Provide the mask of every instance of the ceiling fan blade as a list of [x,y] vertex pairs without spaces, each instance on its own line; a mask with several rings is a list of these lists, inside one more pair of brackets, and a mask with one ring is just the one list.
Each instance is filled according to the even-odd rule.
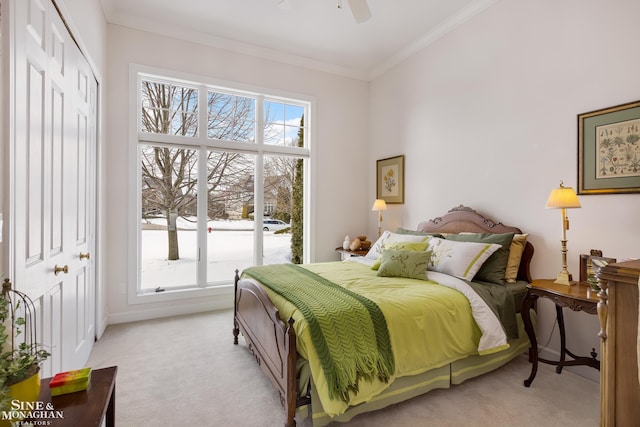
[[357,23],[361,23],[366,21],[372,17],[371,13],[366,0],[348,0],[349,5],[356,22]]

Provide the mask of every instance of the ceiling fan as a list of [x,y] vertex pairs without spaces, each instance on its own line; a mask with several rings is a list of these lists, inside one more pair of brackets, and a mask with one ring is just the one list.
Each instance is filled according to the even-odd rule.
[[[362,23],[366,21],[372,17],[371,13],[366,0],[347,0],[351,11],[354,17],[356,23]],[[291,9],[291,0],[276,0],[277,6],[283,9]],[[338,0],[337,7],[342,10],[342,0]]]

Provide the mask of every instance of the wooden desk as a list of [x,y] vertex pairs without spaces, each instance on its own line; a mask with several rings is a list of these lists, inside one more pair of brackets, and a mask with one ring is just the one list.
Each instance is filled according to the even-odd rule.
[[[527,286],[528,291],[522,305],[521,313],[523,318],[524,326],[530,341],[529,357],[532,367],[529,378],[524,381],[524,386],[529,387],[536,376],[538,363],[541,362],[557,366],[555,371],[560,374],[564,366],[587,365],[599,370],[601,362],[596,359],[595,348],[590,357],[584,357],[575,355],[566,348],[566,339],[563,312],[563,308],[567,307],[574,311],[584,311],[593,315],[597,314],[597,305],[599,300],[596,292],[592,292],[589,286],[583,283],[578,283],[571,286],[555,284],[553,279],[547,280],[535,280]],[[539,297],[547,298],[555,302],[557,319],[560,335],[560,360],[556,361],[540,358],[539,359],[537,341],[530,317],[530,311]],[[565,360],[567,355],[574,360]]]
[[45,420],[31,419],[26,420],[34,423],[46,421],[47,426],[70,427],[68,426],[100,427],[104,418],[106,427],[115,427],[115,385],[117,366],[92,370],[89,388],[84,391],[66,394],[52,397],[50,393],[49,384],[52,378],[41,379],[41,389],[38,400],[45,404],[51,403],[55,411],[62,411],[63,418],[54,418]]

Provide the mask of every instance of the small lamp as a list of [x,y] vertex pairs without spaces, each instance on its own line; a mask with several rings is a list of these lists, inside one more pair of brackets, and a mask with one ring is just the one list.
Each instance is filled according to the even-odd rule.
[[569,221],[566,215],[566,209],[573,208],[580,208],[581,206],[575,191],[570,187],[564,187],[562,180],[560,183],[560,187],[552,190],[549,196],[545,207],[548,209],[561,209],[562,219],[562,239],[561,241],[562,247],[561,251],[562,255],[562,270],[558,275],[555,284],[572,285],[572,276],[567,269],[567,245],[566,232],[569,228]]
[[382,199],[376,199],[373,205],[371,210],[374,211],[378,211],[378,237],[382,236],[381,235],[382,212],[382,211],[387,209],[386,202]]

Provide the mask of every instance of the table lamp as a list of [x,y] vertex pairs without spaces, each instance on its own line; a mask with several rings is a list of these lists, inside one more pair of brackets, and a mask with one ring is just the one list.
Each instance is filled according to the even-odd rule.
[[382,199],[376,199],[373,205],[371,210],[374,211],[378,211],[378,237],[382,236],[381,235],[382,212],[382,211],[387,209],[386,204],[386,202]]
[[562,180],[560,183],[560,187],[552,190],[547,200],[545,208],[550,209],[561,209],[562,221],[562,238],[561,242],[562,246],[561,252],[562,256],[562,270],[557,276],[557,278],[554,283],[566,285],[572,285],[572,276],[567,269],[567,245],[566,232],[569,228],[569,221],[566,215],[566,209],[573,208],[580,208],[581,206],[576,194],[572,187],[564,187]]

